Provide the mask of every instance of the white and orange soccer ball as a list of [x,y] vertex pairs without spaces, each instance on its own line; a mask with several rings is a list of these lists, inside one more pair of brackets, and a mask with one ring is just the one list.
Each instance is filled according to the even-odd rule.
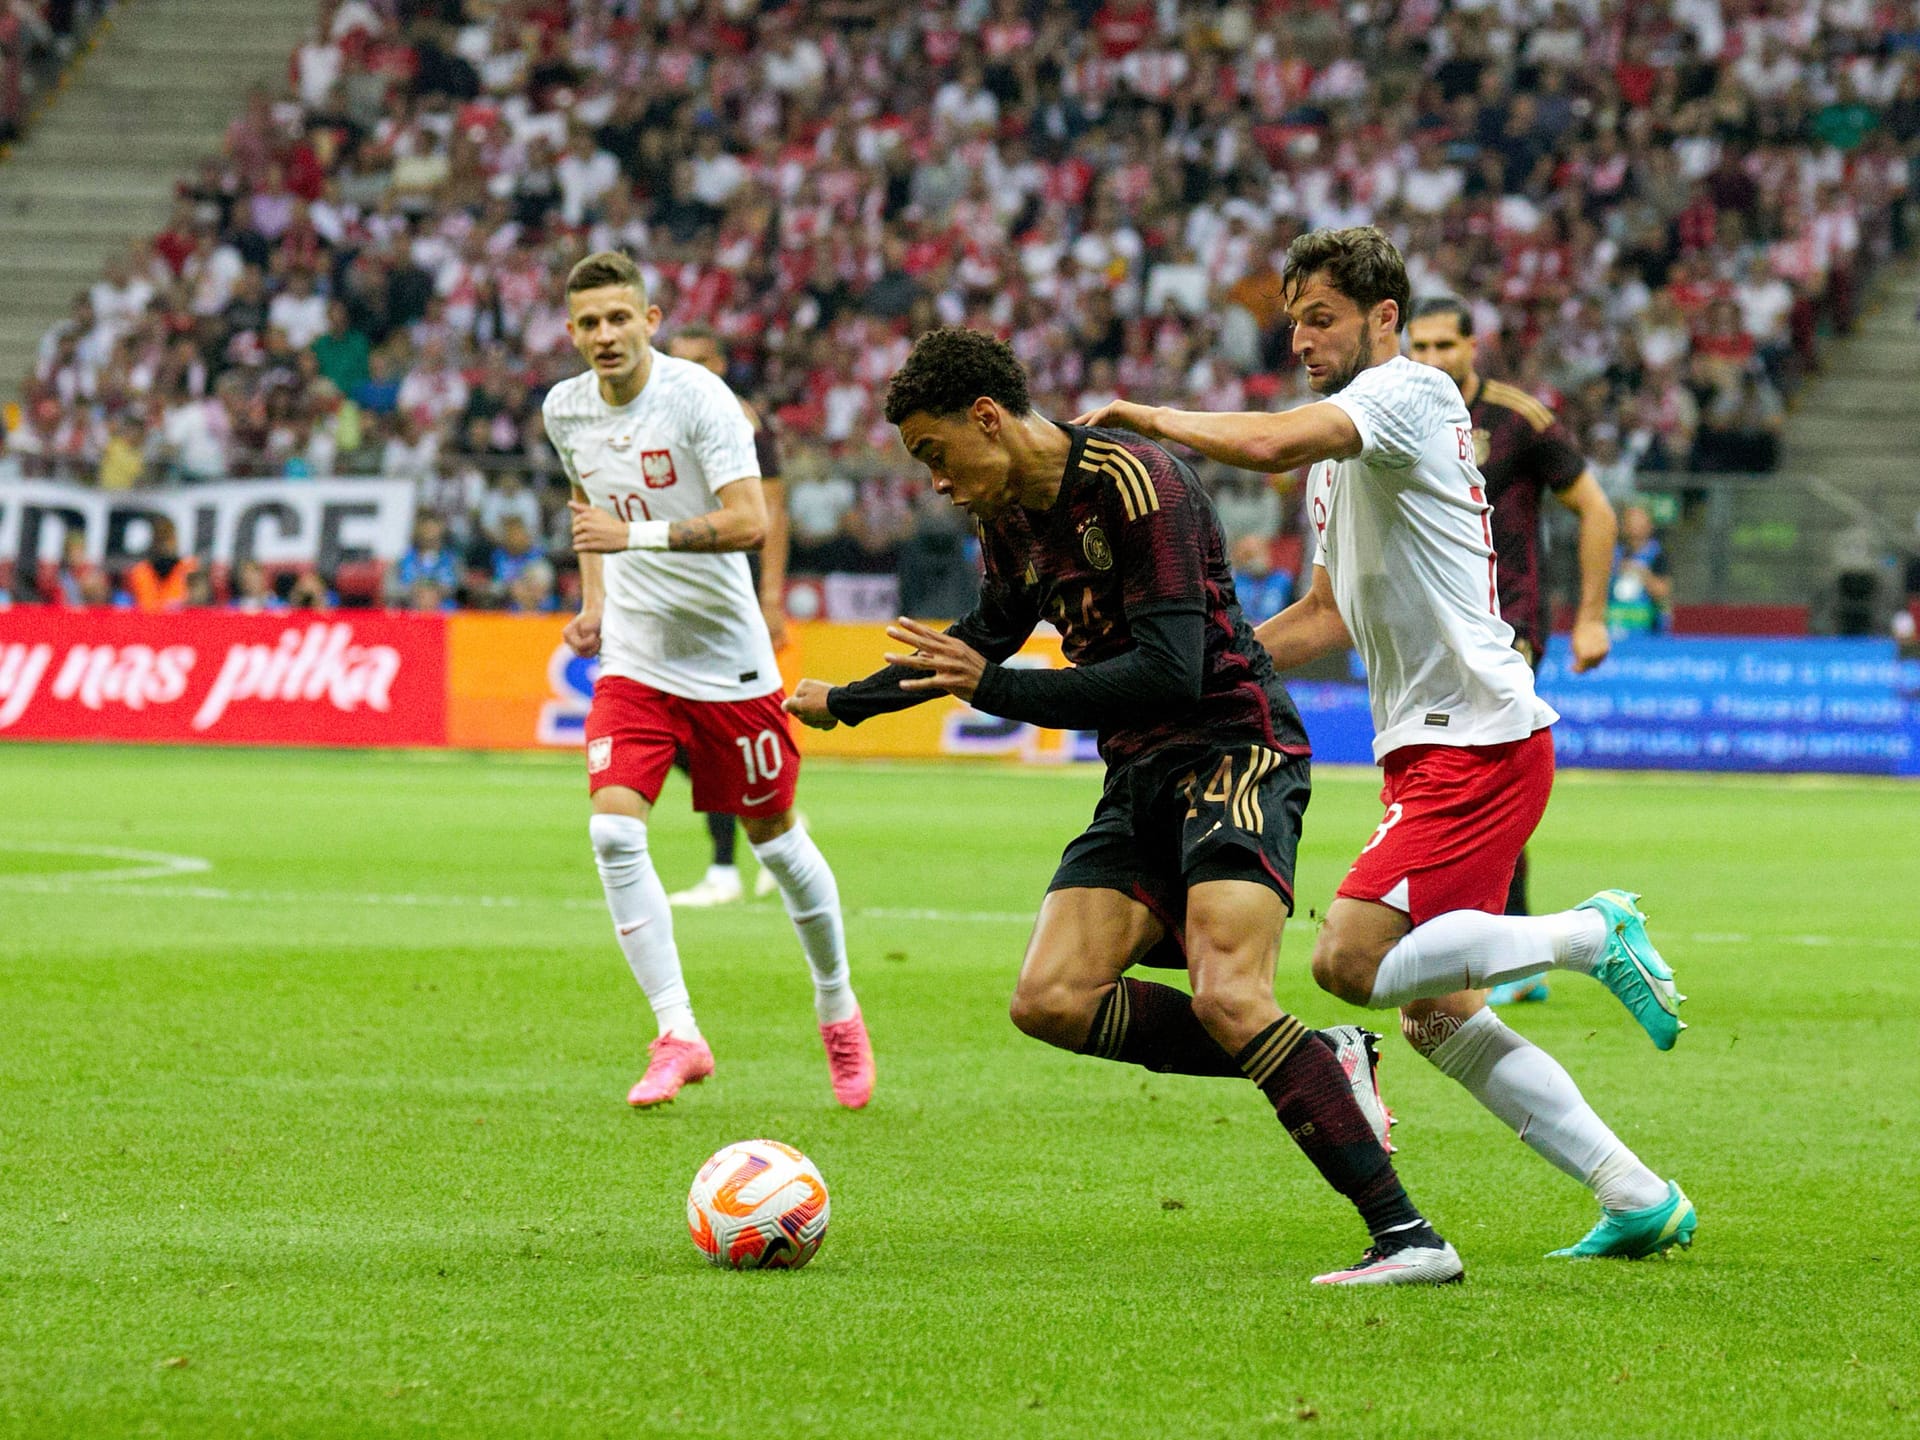
[[698,1171],[688,1196],[688,1227],[694,1243],[713,1265],[735,1269],[796,1269],[806,1264],[820,1248],[829,1222],[829,1196],[819,1170],[802,1152],[778,1141],[756,1139],[728,1145],[709,1158]]

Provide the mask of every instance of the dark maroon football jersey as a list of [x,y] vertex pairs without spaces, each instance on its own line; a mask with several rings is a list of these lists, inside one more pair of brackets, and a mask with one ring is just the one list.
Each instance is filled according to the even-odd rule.
[[1485,478],[1497,561],[1498,593],[1502,615],[1536,656],[1543,653],[1549,629],[1540,572],[1539,543],[1542,497],[1549,491],[1564,491],[1584,473],[1585,461],[1546,405],[1526,392],[1499,381],[1483,380],[1469,407],[1478,467]]
[[1103,729],[1098,737],[1102,757],[1113,767],[1174,743],[1254,742],[1291,753],[1306,753],[1307,740],[1297,712],[1237,602],[1221,526],[1208,496],[1188,467],[1156,444],[1128,432],[1065,427],[1074,438],[1062,487],[1053,508],[1039,513],[1016,506],[982,527],[983,581],[979,618],[996,617],[998,649],[1017,631],[1021,642],[1040,619],[1059,630],[1064,654],[1075,666],[1097,663],[1135,648],[1128,617],[1183,610],[1204,615],[1205,641],[1200,698],[1189,708]]

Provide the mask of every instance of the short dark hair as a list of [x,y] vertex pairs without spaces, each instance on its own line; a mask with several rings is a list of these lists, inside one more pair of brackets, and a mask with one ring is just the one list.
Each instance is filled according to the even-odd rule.
[[1410,319],[1415,321],[1440,316],[1453,316],[1456,320],[1459,334],[1463,337],[1471,337],[1474,333],[1474,322],[1471,309],[1462,301],[1453,297],[1441,296],[1422,299],[1414,305]]
[[1313,275],[1325,272],[1333,289],[1355,302],[1365,313],[1386,299],[1397,304],[1397,330],[1404,330],[1411,305],[1411,285],[1402,255],[1382,231],[1372,225],[1306,232],[1289,245],[1283,272],[1283,290],[1290,303]]
[[889,383],[884,408],[885,420],[896,425],[917,412],[941,417],[963,412],[984,395],[1015,416],[1025,416],[1031,408],[1027,374],[1009,345],[989,333],[958,327],[942,327],[925,332],[914,344],[908,358]]
[[611,286],[630,285],[645,300],[647,287],[635,262],[626,254],[615,251],[602,251],[589,254],[572,267],[566,283],[566,294]]
[[713,326],[698,321],[677,327],[670,340],[707,341],[712,342],[720,352],[723,358],[727,356],[729,348],[727,342]]

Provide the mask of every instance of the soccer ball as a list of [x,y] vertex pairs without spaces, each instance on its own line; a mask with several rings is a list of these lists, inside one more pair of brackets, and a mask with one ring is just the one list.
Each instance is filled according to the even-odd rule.
[[735,1269],[797,1269],[811,1260],[823,1241],[829,1220],[829,1195],[819,1171],[805,1155],[782,1142],[759,1139],[730,1144],[712,1155],[698,1170],[688,1196],[688,1225],[693,1242],[713,1265]]

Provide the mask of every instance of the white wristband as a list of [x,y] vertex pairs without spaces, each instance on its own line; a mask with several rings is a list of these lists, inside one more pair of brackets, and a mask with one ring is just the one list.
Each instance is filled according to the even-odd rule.
[[671,522],[664,520],[631,521],[628,527],[627,550],[669,550],[669,536]]

